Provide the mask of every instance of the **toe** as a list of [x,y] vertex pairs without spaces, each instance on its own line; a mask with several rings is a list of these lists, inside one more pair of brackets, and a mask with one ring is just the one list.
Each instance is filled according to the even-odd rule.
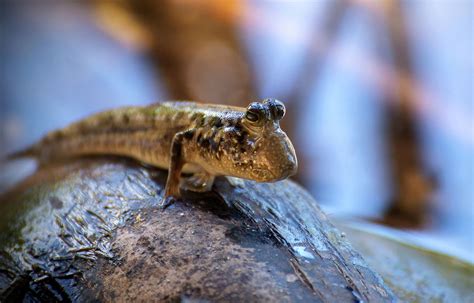
[[167,196],[162,199],[159,205],[159,209],[160,207],[163,211],[164,210],[171,205],[175,203],[178,199],[174,196],[170,195],[171,196]]

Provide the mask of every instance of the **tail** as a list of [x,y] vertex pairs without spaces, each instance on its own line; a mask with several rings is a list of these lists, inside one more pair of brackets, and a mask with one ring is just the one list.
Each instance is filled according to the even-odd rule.
[[25,158],[34,158],[34,159],[38,158],[37,148],[33,145],[25,149],[17,151],[7,155],[4,159],[4,160],[8,161],[20,159]]

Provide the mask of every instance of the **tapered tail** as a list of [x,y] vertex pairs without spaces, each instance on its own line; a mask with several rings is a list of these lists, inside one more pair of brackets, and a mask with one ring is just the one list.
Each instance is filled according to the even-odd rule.
[[35,146],[31,146],[27,148],[22,150],[17,151],[7,155],[5,158],[5,160],[9,161],[10,160],[14,160],[24,158],[37,158],[38,156],[37,150]]

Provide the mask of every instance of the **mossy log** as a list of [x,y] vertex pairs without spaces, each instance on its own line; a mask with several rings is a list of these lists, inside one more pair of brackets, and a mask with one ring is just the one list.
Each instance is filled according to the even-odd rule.
[[0,301],[101,301],[108,302],[135,301],[158,302],[165,301],[202,302],[380,302],[395,301],[394,295],[351,246],[343,234],[331,224],[310,195],[302,188],[290,181],[268,184],[245,181],[239,185],[233,185],[223,178],[217,180],[212,192],[204,194],[185,193],[184,199],[162,211],[158,206],[162,195],[166,172],[121,159],[90,158],[72,161],[41,168],[14,190],[4,196],[0,202]]

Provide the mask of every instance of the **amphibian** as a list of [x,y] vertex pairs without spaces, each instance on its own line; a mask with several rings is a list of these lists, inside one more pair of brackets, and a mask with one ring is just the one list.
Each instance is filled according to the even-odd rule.
[[68,127],[50,132],[40,141],[29,148],[13,155],[13,157],[34,157],[42,164],[56,159],[84,155],[115,155],[126,156],[169,171],[164,195],[163,206],[180,197],[180,182],[182,173],[194,174],[181,183],[181,187],[196,191],[206,191],[211,189],[215,176],[222,175],[254,180],[260,182],[271,182],[284,179],[294,174],[297,169],[297,160],[292,143],[280,127],[279,122],[285,114],[285,107],[280,101],[273,99],[266,99],[261,102],[253,102],[246,108],[188,102],[168,102],[141,107],[125,107],[99,113],[72,124]]

